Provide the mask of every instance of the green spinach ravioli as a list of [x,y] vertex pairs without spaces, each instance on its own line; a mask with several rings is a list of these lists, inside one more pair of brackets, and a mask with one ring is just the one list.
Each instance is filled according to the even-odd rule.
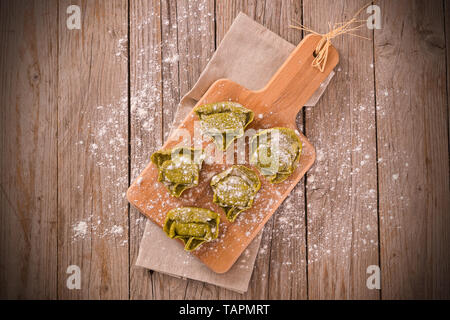
[[237,216],[243,211],[248,209],[252,206],[255,196],[260,188],[261,184],[258,175],[253,170],[241,165],[235,165],[231,167],[213,177],[210,184],[214,192],[213,202],[219,205],[225,212],[227,218],[230,222],[234,222]]
[[183,241],[185,251],[192,251],[198,248],[202,243],[217,239],[219,232],[220,215],[207,209],[192,207],[183,207],[170,210],[167,214],[163,228],[164,232],[172,239],[179,239]]
[[220,102],[209,104],[201,105],[193,109],[201,121],[201,128],[203,133],[213,139],[219,149],[226,150],[228,147],[235,139],[243,136],[245,128],[254,120],[254,112],[235,102]]
[[266,179],[272,183],[279,183],[285,180],[291,175],[298,165],[302,149],[302,143],[294,130],[287,128],[277,128],[263,130],[254,136],[250,142],[250,163],[257,168]]
[[184,190],[197,186],[199,182],[199,175],[204,157],[203,151],[190,148],[178,148],[171,150],[161,150],[152,154],[151,161],[157,166],[159,171],[158,176],[158,181],[163,183],[167,188],[171,195],[178,197],[182,194]]

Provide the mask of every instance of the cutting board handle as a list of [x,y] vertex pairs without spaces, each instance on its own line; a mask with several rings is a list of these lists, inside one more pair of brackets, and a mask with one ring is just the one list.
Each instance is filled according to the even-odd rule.
[[328,59],[325,68],[323,72],[312,66],[312,62],[314,58],[313,54],[316,47],[321,38],[319,35],[310,34],[304,38],[264,88],[256,93],[268,106],[271,109],[284,114],[289,117],[295,117],[300,110],[310,98],[332,71],[339,61],[339,56],[337,50],[332,46],[329,47]]

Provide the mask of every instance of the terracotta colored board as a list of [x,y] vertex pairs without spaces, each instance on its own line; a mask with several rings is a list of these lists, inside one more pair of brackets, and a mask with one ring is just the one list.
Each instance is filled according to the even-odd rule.
[[[338,53],[332,46],[329,51],[328,62],[324,73],[311,66],[313,58],[312,54],[321,37],[310,35],[303,40],[264,89],[254,92],[248,90],[235,83],[225,79],[215,82],[198,103],[198,105],[229,100],[241,103],[255,112],[257,118],[250,127],[255,129],[282,126],[296,129],[295,119],[298,112],[304,104],[338,63]],[[220,240],[204,245],[193,253],[196,256],[214,271],[220,273],[226,272],[236,260],[249,243],[257,234],[266,222],[314,162],[315,154],[313,147],[304,136],[300,134],[303,145],[303,151],[299,166],[291,176],[283,183],[276,185],[269,185],[263,178],[261,189],[259,193],[261,199],[270,199],[269,203],[256,201],[253,207],[241,215],[240,223],[229,224],[222,214]],[[150,163],[140,176],[139,181],[132,184],[127,193],[128,198],[131,203],[156,223],[162,226],[166,212],[172,208],[191,205],[207,208],[220,212],[219,208],[212,203],[211,191],[208,185],[210,175],[221,171],[226,167],[221,164],[206,164],[201,173],[199,186],[186,192],[185,196],[179,199],[171,198],[162,184],[156,182],[157,168]],[[186,130],[193,135],[195,115],[191,111],[178,130]],[[169,149],[179,143],[178,134],[182,131],[176,131],[162,148]],[[241,216],[251,216],[253,221],[245,219]],[[261,114],[263,115],[262,120],[257,116]]]

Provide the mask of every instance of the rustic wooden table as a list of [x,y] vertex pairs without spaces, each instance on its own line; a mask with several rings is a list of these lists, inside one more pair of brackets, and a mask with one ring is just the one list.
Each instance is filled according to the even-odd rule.
[[[143,216],[129,206],[125,198],[127,187],[148,162],[150,154],[160,146],[169,129],[178,101],[193,85],[240,10],[295,45],[301,40],[303,33],[287,28],[292,19],[324,33],[329,22],[344,21],[365,4],[365,0],[328,1],[324,0],[235,1],[229,0],[170,1],[132,0],[97,1],[81,0],[0,1],[1,69],[1,139],[0,298],[81,299],[238,299],[242,298],[333,299],[450,298],[450,251],[449,132],[448,94],[450,50],[450,5],[445,1],[380,1],[382,25],[380,30],[361,29],[361,34],[373,40],[344,36],[333,41],[340,53],[341,61],[335,76],[318,105],[303,112],[300,121],[303,130],[317,150],[317,162],[267,224],[248,292],[242,295],[199,282],[174,278],[134,266],[145,223]],[[80,266],[82,279],[81,290],[69,290],[66,285],[69,265]],[[81,10],[81,30],[67,28],[67,7],[78,4]],[[370,264],[381,267],[381,290],[369,289],[366,284]]]

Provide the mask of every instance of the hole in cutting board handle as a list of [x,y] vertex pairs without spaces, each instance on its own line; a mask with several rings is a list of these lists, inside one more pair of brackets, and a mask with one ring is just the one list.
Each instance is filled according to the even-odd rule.
[[313,55],[314,58],[318,57],[317,56],[316,50],[314,50],[312,55]]

